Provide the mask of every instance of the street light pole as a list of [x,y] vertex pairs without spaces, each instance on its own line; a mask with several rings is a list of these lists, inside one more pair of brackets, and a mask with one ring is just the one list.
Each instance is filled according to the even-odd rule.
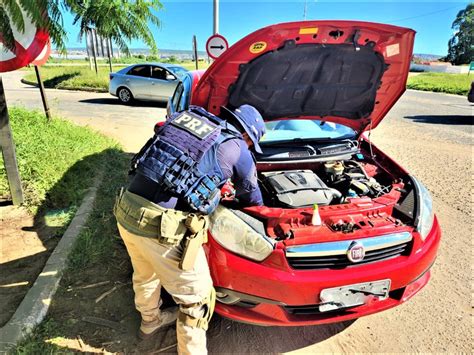
[[213,10],[213,34],[218,34],[219,32],[219,0],[213,0],[213,5],[214,3]]

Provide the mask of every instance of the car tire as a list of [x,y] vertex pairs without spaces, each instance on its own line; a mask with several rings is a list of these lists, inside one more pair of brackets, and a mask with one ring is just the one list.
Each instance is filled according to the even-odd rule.
[[119,88],[117,92],[117,96],[119,99],[123,104],[130,104],[133,100],[133,96],[130,90],[124,87],[120,88]]

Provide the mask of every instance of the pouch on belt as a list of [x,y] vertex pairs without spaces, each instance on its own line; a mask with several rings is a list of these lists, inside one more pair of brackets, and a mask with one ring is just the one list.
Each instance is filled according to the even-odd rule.
[[207,216],[201,215],[197,215],[192,213],[188,215],[188,216],[185,222],[189,234],[185,239],[182,258],[179,265],[181,270],[188,271],[193,269],[198,252],[202,245],[207,242],[207,238],[208,220]]

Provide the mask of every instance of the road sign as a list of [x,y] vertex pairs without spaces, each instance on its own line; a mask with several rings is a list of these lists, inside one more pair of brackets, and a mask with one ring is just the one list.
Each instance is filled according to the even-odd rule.
[[24,31],[21,31],[15,27],[11,21],[10,22],[15,40],[15,50],[13,51],[8,50],[3,44],[0,35],[0,72],[12,71],[28,65],[38,57],[44,49],[49,37],[46,31],[41,29],[37,29],[25,12],[23,10],[22,12],[24,23]]
[[229,46],[227,40],[222,36],[218,34],[215,34],[210,37],[209,38],[206,43],[206,50],[210,58],[216,59],[223,53],[227,50]]
[[50,41],[48,41],[41,52],[32,63],[33,64],[37,66],[40,66],[46,63],[51,53],[51,46]]
[[471,61],[469,66],[468,75],[469,75],[471,71],[474,71],[474,61]]

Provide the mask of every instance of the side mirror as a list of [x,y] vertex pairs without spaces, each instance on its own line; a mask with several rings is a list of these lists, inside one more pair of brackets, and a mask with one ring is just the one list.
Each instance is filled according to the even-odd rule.
[[167,74],[166,76],[166,80],[171,81],[176,79],[176,78],[175,76],[171,74]]

